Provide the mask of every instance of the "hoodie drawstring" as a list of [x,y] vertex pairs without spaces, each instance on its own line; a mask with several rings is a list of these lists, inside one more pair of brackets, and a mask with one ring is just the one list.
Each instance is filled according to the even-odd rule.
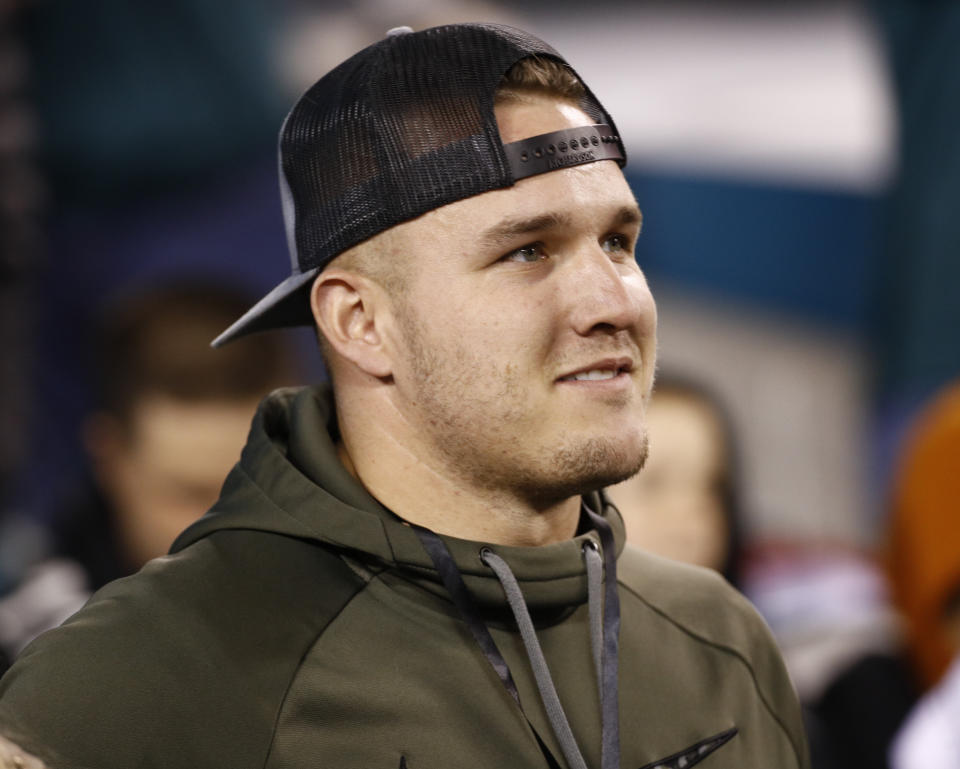
[[[583,549],[587,573],[590,640],[601,705],[601,769],[619,769],[618,647],[620,617],[616,578],[615,544],[608,522],[584,506],[584,510],[599,533],[604,554],[602,559],[594,541],[588,541]],[[482,561],[493,571],[501,585],[518,627],[549,722],[570,769],[588,769],[560,701],[520,587],[508,564],[490,548],[484,546],[480,555]],[[481,649],[507,690],[519,705],[519,696],[510,671],[485,624],[445,544],[433,531],[414,525],[423,545],[434,564],[448,592]]]
[[501,584],[519,629],[524,646],[552,729],[558,741],[570,769],[588,769],[571,730],[550,673],[519,585],[506,562],[492,551],[485,547],[481,552],[481,560],[493,570]]
[[604,599],[600,687],[602,738],[601,769],[620,769],[619,705],[618,656],[620,623],[620,609],[616,571],[616,546],[611,528],[607,521],[584,505],[583,509],[598,532],[602,546],[605,575],[604,586]]
[[588,586],[588,602],[591,649],[593,655],[600,699],[602,703],[602,636],[603,632],[602,621],[602,600],[601,596],[603,576],[602,558],[599,553],[597,545],[593,540],[589,540],[584,546],[584,554],[586,562]]

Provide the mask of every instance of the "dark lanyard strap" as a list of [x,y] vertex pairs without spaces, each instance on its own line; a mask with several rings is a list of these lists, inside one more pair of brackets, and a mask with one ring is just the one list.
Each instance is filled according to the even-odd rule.
[[451,554],[442,539],[434,532],[418,525],[412,524],[426,551],[433,562],[451,598],[467,625],[476,642],[508,692],[522,710],[518,691],[508,666],[487,627],[479,617],[479,612],[474,599],[467,588]]
[[[411,524],[429,555],[454,603],[484,655],[500,679],[504,687],[514,700],[523,714],[518,691],[508,666],[485,624],[480,620],[475,601],[463,581],[462,576],[445,544],[439,536],[430,530],[415,524]],[[560,769],[554,757],[532,725],[529,726],[550,769]]]

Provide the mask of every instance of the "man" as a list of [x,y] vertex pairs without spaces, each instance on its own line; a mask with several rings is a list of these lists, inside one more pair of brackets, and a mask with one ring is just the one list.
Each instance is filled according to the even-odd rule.
[[656,309],[632,253],[641,215],[621,173],[622,146],[610,117],[552,48],[517,29],[461,24],[415,33],[400,28],[330,72],[301,98],[281,129],[282,191],[295,272],[216,341],[279,325],[315,322],[332,376],[333,397],[324,389],[277,392],[261,405],[244,452],[212,511],[137,576],[106,587],[75,618],[30,646],[0,685],[0,731],[53,766],[408,767],[689,767],[804,767],[808,763],[797,704],[769,634],[749,605],[715,575],[624,548],[622,521],[598,489],[636,473],[647,453],[643,419],[654,371]]

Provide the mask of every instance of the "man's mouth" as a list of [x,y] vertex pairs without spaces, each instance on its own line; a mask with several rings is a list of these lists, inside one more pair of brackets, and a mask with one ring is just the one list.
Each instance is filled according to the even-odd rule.
[[598,362],[582,369],[560,377],[557,381],[600,381],[612,379],[623,373],[629,373],[632,368],[632,362],[628,359]]
[[575,375],[564,377],[559,381],[596,381],[610,379],[616,376],[619,372],[618,370],[606,369],[597,369],[575,374]]

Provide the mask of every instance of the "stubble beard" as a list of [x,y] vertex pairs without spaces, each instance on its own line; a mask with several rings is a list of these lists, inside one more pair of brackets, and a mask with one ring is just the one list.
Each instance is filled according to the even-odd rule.
[[[525,398],[519,375],[514,367],[491,368],[490,363],[460,345],[443,345],[432,338],[411,309],[405,309],[398,314],[410,353],[409,365],[415,379],[418,420],[437,459],[466,484],[484,492],[523,498],[537,507],[544,507],[620,482],[636,474],[647,460],[648,442],[645,426],[637,426],[640,432],[632,444],[619,436],[587,437],[559,434],[550,446],[532,446],[524,438],[537,428],[524,408]],[[482,391],[476,383],[490,381],[490,388]]]

